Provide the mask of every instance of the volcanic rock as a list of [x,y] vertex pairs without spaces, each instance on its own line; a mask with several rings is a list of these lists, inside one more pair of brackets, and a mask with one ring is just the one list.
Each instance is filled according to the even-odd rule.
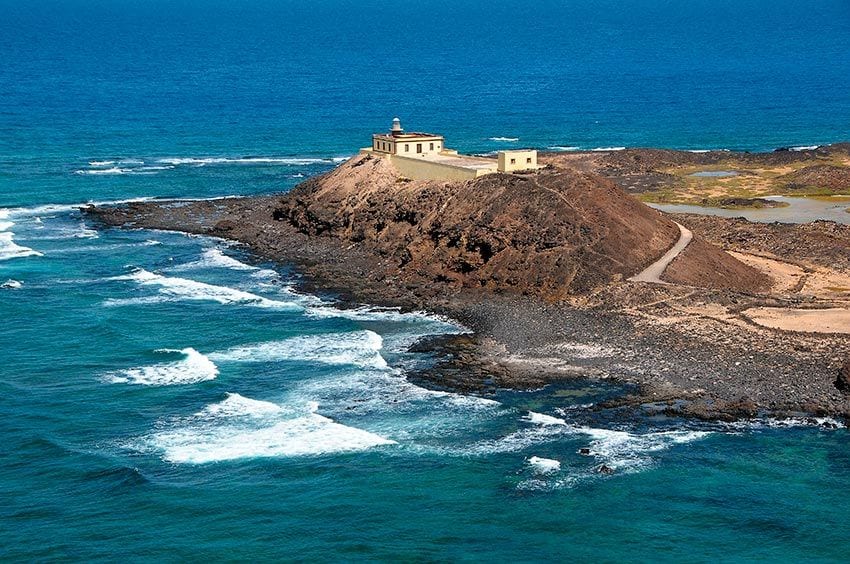
[[[401,279],[411,284],[442,284],[451,287],[537,295],[554,300],[584,293],[635,274],[663,255],[678,240],[679,230],[672,221],[633,198],[608,179],[572,170],[550,169],[534,174],[493,174],[462,182],[412,181],[401,177],[389,160],[361,154],[331,172],[305,182],[281,198],[273,216],[292,225],[305,234],[340,238],[396,263]],[[748,291],[763,283],[759,273],[704,241],[695,241],[696,251],[680,257],[677,270],[689,283]],[[710,269],[699,266],[706,261]]]

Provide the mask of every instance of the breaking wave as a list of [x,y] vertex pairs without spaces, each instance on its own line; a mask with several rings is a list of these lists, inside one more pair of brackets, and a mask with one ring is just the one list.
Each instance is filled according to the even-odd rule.
[[546,148],[553,151],[562,152],[567,152],[576,151],[580,150],[580,147],[576,146],[550,146]]
[[528,464],[533,470],[535,473],[542,474],[551,474],[559,471],[561,467],[561,463],[557,460],[544,458],[535,456],[532,456],[527,460]]
[[274,403],[247,398],[237,393],[226,393],[226,399],[221,402],[207,406],[197,416],[230,417],[241,417],[245,416],[254,417],[263,417],[283,412],[282,407]]
[[[303,309],[298,303],[273,300],[251,293],[223,286],[214,285],[183,278],[165,276],[152,273],[143,269],[139,269],[131,274],[114,277],[109,280],[137,282],[140,286],[149,286],[156,287],[160,295],[152,297],[159,299],[153,301],[177,301],[182,300],[205,301],[213,301],[225,305],[238,304],[264,308],[291,310],[297,311]],[[112,306],[142,303],[152,303],[148,297],[123,300],[108,300],[103,304]]]
[[515,137],[490,137],[489,139],[490,141],[501,142],[515,142],[519,141],[519,138]]
[[105,169],[98,168],[94,169],[83,169],[75,170],[74,173],[80,175],[119,175],[132,174],[135,170],[127,168],[112,167]]
[[575,432],[587,435],[592,439],[589,445],[590,455],[602,461],[606,466],[619,471],[636,471],[652,463],[652,459],[647,454],[665,450],[675,445],[689,443],[703,438],[713,433],[707,431],[677,430],[653,432],[644,434],[635,434],[624,431],[592,428],[588,427],[576,427]]
[[230,394],[223,402],[211,405],[171,429],[153,434],[145,442],[147,447],[159,452],[165,461],[181,464],[198,464],[256,458],[314,456],[362,451],[396,442],[370,432],[338,423],[317,413],[318,404],[311,402],[299,413],[294,414],[269,402],[256,401],[236,394]]
[[530,412],[521,420],[531,426],[521,428],[500,438],[481,441],[461,450],[457,454],[478,456],[498,453],[517,452],[566,437],[574,438],[589,437],[588,456],[616,471],[637,471],[652,464],[653,460],[650,455],[667,449],[675,445],[688,443],[711,435],[712,431],[680,430],[658,431],[640,434],[625,431],[596,428],[571,424],[561,419],[534,412]]
[[199,166],[229,164],[250,165],[271,165],[294,166],[305,166],[309,165],[337,163],[348,159],[350,157],[332,157],[328,158],[314,157],[172,157],[157,159],[158,163],[176,166],[185,165]]
[[140,197],[128,199],[105,201],[92,201],[69,204],[47,204],[29,207],[4,208],[0,209],[0,213],[6,212],[0,218],[7,217],[7,218],[32,217],[71,212],[76,210],[84,206],[93,205],[97,206],[108,205],[114,205],[149,201],[155,198],[151,197]]
[[340,309],[328,304],[312,306],[305,312],[308,316],[316,318],[341,318],[356,321],[435,321],[450,324],[450,321],[439,316],[420,311],[403,312],[398,308],[362,307],[347,309]]
[[141,159],[130,159],[92,160],[88,162],[89,168],[83,168],[73,171],[79,175],[107,176],[116,175],[150,175],[184,166],[201,167],[212,165],[284,166],[291,167],[317,165],[323,164],[328,165],[336,164],[348,160],[350,156],[328,157],[286,157],[246,156],[244,157],[170,157],[154,159],[155,164],[147,164]]
[[555,417],[531,411],[530,411],[524,419],[531,423],[541,425],[566,425],[566,421],[562,419]]
[[383,341],[381,336],[371,331],[357,331],[355,332],[293,337],[283,340],[242,346],[211,354],[210,358],[219,362],[268,362],[288,360],[296,360],[335,365],[350,365],[383,370],[389,367],[379,352],[383,346]]
[[181,350],[163,349],[156,352],[163,353],[179,353],[185,357],[181,360],[122,370],[112,373],[107,376],[108,381],[115,383],[126,383],[140,385],[157,386],[191,384],[214,379],[218,376],[219,370],[209,358],[192,348],[186,348]]
[[169,269],[173,271],[181,271],[190,270],[198,268],[224,268],[232,270],[247,271],[254,271],[259,270],[258,268],[244,263],[236,259],[225,254],[221,249],[215,248],[210,248],[203,251],[200,259],[195,261]]
[[12,232],[4,231],[0,233],[0,261],[2,261],[33,256],[43,256],[43,254],[30,248],[18,245],[13,242],[13,238],[14,234]]
[[815,150],[819,148],[821,146],[817,145],[811,145],[807,146],[800,146],[790,147],[790,150],[798,152],[805,151]]
[[593,148],[589,151],[596,152],[620,151],[627,149],[626,148],[626,147],[599,147],[597,148]]

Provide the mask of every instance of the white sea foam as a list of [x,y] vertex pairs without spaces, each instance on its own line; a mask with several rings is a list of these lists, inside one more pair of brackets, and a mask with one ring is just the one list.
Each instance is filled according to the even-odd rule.
[[528,415],[523,418],[530,423],[541,425],[566,425],[566,421],[562,419],[555,417],[531,411],[529,411]]
[[302,166],[317,164],[340,162],[342,161],[336,159],[347,160],[348,157],[330,158],[298,157],[170,157],[156,160],[158,163],[176,166],[187,165],[200,166],[222,164],[263,165]]
[[278,411],[269,402],[260,402],[239,396],[235,399],[231,396],[223,402],[206,408],[177,428],[153,434],[147,441],[148,445],[161,453],[165,460],[174,463],[197,464],[265,457],[315,456],[367,450],[379,446],[396,444],[391,440],[367,431],[341,424],[316,413],[317,404],[308,405],[308,412],[299,416],[282,419],[286,414],[285,410]]
[[576,146],[550,146],[546,148],[553,151],[562,152],[569,152],[576,151],[580,150],[580,147]]
[[816,150],[821,146],[817,145],[810,145],[808,146],[799,146],[791,147],[790,150],[799,152],[802,151]]
[[519,141],[519,138],[513,137],[490,137],[489,139],[490,141],[501,142],[515,142]]
[[17,289],[21,288],[23,284],[19,281],[10,279],[0,285],[0,288],[5,289]]
[[712,151],[709,149],[691,149],[686,151],[688,152],[697,154],[708,153]]
[[4,231],[0,233],[0,261],[1,261],[32,256],[43,256],[43,254],[30,248],[18,245],[13,242],[13,238],[14,234],[12,232]]
[[94,245],[83,245],[70,247],[61,249],[51,250],[50,255],[78,254],[85,253],[99,253],[121,249],[136,248],[156,245],[160,245],[160,242],[152,241],[146,241],[135,243],[121,243]]
[[500,438],[477,442],[457,452],[458,454],[478,456],[520,451],[565,437],[590,436],[591,441],[589,445],[590,455],[615,470],[634,471],[651,464],[653,459],[648,455],[670,448],[675,445],[688,443],[710,435],[710,431],[678,430],[652,432],[644,434],[630,433],[626,431],[603,429],[575,425],[566,423],[562,420],[529,412],[523,420],[534,425],[530,427],[521,428]]
[[[133,281],[143,286],[152,286],[157,288],[161,297],[177,300],[213,301],[223,304],[239,304],[272,309],[300,310],[301,306],[294,302],[287,302],[269,299],[255,294],[232,288],[214,285],[183,278],[163,276],[141,269],[130,274],[111,278],[118,281]],[[107,305],[125,305],[129,303],[145,303],[114,300],[107,303]]]
[[116,205],[129,203],[149,201],[154,198],[148,197],[140,197],[128,199],[105,201],[92,201],[69,204],[47,204],[30,207],[26,207],[6,208],[0,209],[0,213],[5,212],[5,217],[9,218],[28,217],[35,217],[70,212],[82,207],[89,205],[101,206],[106,205]]
[[107,298],[103,303],[103,307],[118,307],[142,305],[147,305],[165,303],[174,301],[174,300],[165,296],[144,296],[146,297],[126,298]]
[[557,460],[544,458],[535,456],[531,456],[527,461],[529,465],[535,473],[542,474],[551,474],[559,471],[561,467],[561,463]]
[[107,167],[116,164],[116,161],[112,160],[102,160],[98,161],[94,160],[96,161],[89,161],[89,165],[93,167]]
[[76,227],[63,227],[43,230],[43,235],[28,237],[27,241],[48,241],[57,240],[80,239],[97,239],[100,235],[96,230],[88,228],[84,222],[80,221]]
[[133,169],[117,167],[112,167],[108,168],[103,168],[83,169],[75,170],[74,173],[80,175],[124,175],[134,173]]
[[342,309],[336,308],[330,305],[325,304],[311,307],[307,310],[306,315],[317,318],[340,318],[358,321],[439,321],[449,322],[441,317],[419,311],[408,312],[404,313],[397,308],[362,307],[347,309]]
[[745,421],[737,421],[724,424],[724,427],[735,430],[754,430],[776,428],[817,427],[827,429],[838,429],[847,427],[844,423],[836,419],[829,417],[792,417],[779,419],[775,418],[768,418]]
[[215,248],[210,248],[203,251],[199,260],[184,264],[170,269],[174,271],[181,271],[190,270],[198,268],[224,268],[232,270],[247,271],[251,271],[258,270],[257,267],[251,266],[225,254],[221,249]]
[[267,280],[277,279],[280,277],[279,273],[271,269],[258,269],[250,275],[252,279],[253,278]]
[[616,470],[634,471],[644,467],[651,463],[651,459],[645,455],[667,449],[674,445],[688,443],[706,437],[712,433],[705,431],[680,430],[653,432],[641,435],[617,430],[600,429],[587,427],[575,427],[576,432],[590,436],[592,440],[589,446],[591,455],[603,461],[608,466]]
[[351,365],[382,370],[387,369],[388,365],[380,353],[383,343],[381,336],[371,331],[357,331],[349,333],[338,333],[293,337],[289,339],[242,346],[211,354],[210,358],[218,362],[269,362],[289,360],[296,360],[335,365]]
[[111,373],[106,377],[110,382],[155,386],[190,384],[215,379],[219,372],[217,367],[209,358],[192,348],[187,348],[180,350],[164,349],[156,352],[169,353],[179,353],[186,357],[181,360],[128,369]]
[[597,152],[621,151],[626,149],[626,147],[597,147],[599,148],[594,148],[590,151]]
[[171,170],[176,167],[172,165],[153,165],[151,166],[145,166],[133,169],[133,174],[152,174],[160,171]]
[[6,231],[15,225],[14,222],[8,221],[3,220],[7,220],[10,214],[9,210],[5,208],[0,208],[0,231]]
[[280,405],[265,401],[251,399],[243,396],[237,393],[227,393],[226,399],[221,402],[207,406],[198,416],[229,417],[265,417],[278,414],[284,411]]
[[555,424],[551,425],[536,425],[532,427],[520,429],[500,438],[484,440],[460,449],[456,454],[477,456],[520,451],[537,445],[552,441],[564,436],[575,434],[575,430],[568,425]]

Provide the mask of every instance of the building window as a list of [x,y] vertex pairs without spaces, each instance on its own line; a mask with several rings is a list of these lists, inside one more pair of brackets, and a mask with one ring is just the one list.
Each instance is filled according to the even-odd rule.
[[421,154],[423,152],[422,149],[422,145],[421,143],[416,145],[416,152]]
[[430,143],[430,151],[433,151],[434,149],[434,143]]
[[533,163],[532,162],[532,160],[530,157],[526,159],[526,163],[529,164]]
[[409,144],[405,144],[405,152],[409,152]]
[[510,164],[514,165],[515,163],[516,165],[516,160],[515,158],[511,158],[510,160]]

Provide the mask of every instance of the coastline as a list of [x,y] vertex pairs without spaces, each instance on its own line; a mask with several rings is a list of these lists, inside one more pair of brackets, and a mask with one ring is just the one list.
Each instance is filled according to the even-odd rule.
[[848,416],[847,397],[832,384],[850,353],[850,341],[846,337],[797,334],[789,347],[788,333],[754,328],[741,315],[730,323],[686,310],[719,303],[734,308],[765,302],[762,298],[724,290],[622,283],[570,301],[552,302],[535,297],[399,282],[395,277],[396,262],[335,238],[307,235],[272,215],[281,195],[213,201],[132,203],[122,207],[92,207],[82,209],[90,217],[112,227],[169,230],[223,238],[246,246],[253,254],[296,269],[299,286],[307,291],[334,294],[345,305],[365,304],[425,310],[457,320],[473,331],[473,336],[449,337],[416,345],[427,348],[439,359],[431,372],[415,375],[418,382],[437,388],[484,394],[497,388],[532,389],[551,383],[571,379],[605,379],[625,384],[636,390],[590,409],[621,407],[672,416],[726,421],[762,417]]

